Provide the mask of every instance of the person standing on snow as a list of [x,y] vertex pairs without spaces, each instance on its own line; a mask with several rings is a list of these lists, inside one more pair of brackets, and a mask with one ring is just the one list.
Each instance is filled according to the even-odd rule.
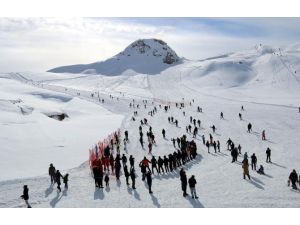
[[109,187],[109,177],[107,173],[106,174],[104,179],[106,187]]
[[247,127],[248,128],[248,132],[249,134],[252,130],[252,124],[250,122]]
[[224,119],[223,114],[223,112],[221,112],[220,115],[220,119]]
[[251,166],[252,170],[256,170],[257,158],[254,152],[251,157]]
[[219,153],[220,151],[220,143],[218,139],[217,141],[217,147]]
[[251,180],[249,173],[249,167],[248,160],[246,160],[244,159],[242,163],[244,164],[242,164],[243,172],[243,177],[245,180],[247,175],[250,181],[250,178]]
[[152,174],[154,174],[154,170],[155,168],[158,174],[159,172],[157,166],[157,161],[155,157],[153,156],[151,160],[152,168]]
[[55,175],[55,179],[57,184],[57,188],[59,191],[60,193],[61,191],[61,187],[60,189],[61,182],[60,178],[64,178],[63,177],[60,172],[61,171],[57,170]]
[[63,183],[66,185],[64,187],[66,188],[64,189],[68,189],[68,182],[69,178],[68,180],[69,174],[68,173],[64,176],[63,177]]
[[164,173],[163,164],[164,164],[164,160],[159,156],[158,161],[158,173],[160,174],[162,170],[162,173]]
[[23,195],[21,195],[21,198],[23,198],[27,206],[27,208],[31,208],[31,207],[28,201],[29,199],[29,189],[27,185],[24,185],[23,188]]
[[126,180],[126,184],[129,185],[129,184],[128,180],[130,175],[128,171],[127,165],[125,165],[124,168],[124,173]]
[[51,180],[51,184],[54,184],[55,182],[55,175],[56,171],[55,168],[51,162],[48,172]]
[[209,149],[210,147],[209,141],[207,139],[206,146],[208,150],[208,153],[210,153]]
[[132,182],[132,189],[136,189],[135,185],[135,181],[136,177],[134,168],[133,167],[130,171],[130,175]]
[[131,154],[129,158],[130,166],[130,171],[133,167],[134,169],[134,159],[132,155]]
[[152,185],[152,176],[150,171],[148,171],[146,175],[146,178],[149,190],[149,194],[152,194],[153,193],[151,189]]
[[123,133],[125,134],[125,139],[127,143],[129,141],[128,136],[128,131],[127,130]]
[[162,132],[163,137],[165,140],[165,129],[163,129]]
[[187,191],[187,178],[186,173],[183,168],[180,170],[180,175],[181,185],[183,193],[183,197],[186,197],[188,195],[186,191]]
[[265,134],[265,130],[263,130],[262,133],[262,140],[266,140]]
[[193,174],[190,179],[188,181],[191,193],[192,198],[198,199],[196,192],[195,186],[196,184],[197,183],[195,178]]
[[296,184],[298,181],[298,175],[295,170],[296,169],[294,169],[289,176],[289,180],[292,184],[292,188],[296,190],[297,190],[297,185]]
[[266,161],[267,163],[271,163],[271,149],[268,147],[266,151],[267,158]]

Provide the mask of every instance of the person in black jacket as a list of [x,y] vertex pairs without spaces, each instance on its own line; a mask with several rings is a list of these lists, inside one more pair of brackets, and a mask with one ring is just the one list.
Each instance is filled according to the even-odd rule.
[[55,168],[51,162],[48,172],[49,172],[49,175],[51,180],[51,184],[54,184],[55,182],[55,175],[56,171]]
[[159,155],[158,162],[158,172],[160,175],[161,171],[164,173],[163,164],[164,166],[164,161]]
[[251,163],[252,171],[253,169],[256,170],[257,158],[254,152],[251,157]]
[[27,206],[27,208],[31,208],[30,204],[28,203],[29,197],[29,189],[27,185],[24,185],[23,188],[23,195],[21,195],[21,198],[23,198]]
[[266,160],[267,164],[269,161],[271,164],[271,157],[270,159],[271,155],[271,149],[268,147],[266,151],[267,158]]
[[134,168],[132,168],[130,172],[130,176],[132,181],[132,189],[136,189],[135,185],[135,181],[136,177]]
[[193,200],[194,198],[198,199],[196,192],[195,186],[196,184],[197,183],[195,178],[194,175],[192,175],[188,182],[189,183],[190,191],[191,189],[191,193]]
[[296,190],[297,190],[297,185],[296,184],[298,181],[298,175],[294,169],[289,176],[289,180],[292,184],[292,188]]
[[126,180],[126,184],[129,185],[128,179],[130,175],[128,171],[127,165],[125,165],[124,168],[124,173]]
[[165,155],[163,160],[166,173],[169,172],[169,167],[168,164],[169,166],[169,161],[167,157]]
[[63,182],[65,185],[65,189],[68,189],[68,182],[69,178],[68,180],[69,174],[68,173],[64,176],[63,177]]
[[129,158],[130,166],[130,171],[133,167],[134,169],[134,159],[132,155],[131,154]]
[[60,189],[61,182],[60,178],[64,178],[63,177],[60,172],[61,171],[57,170],[55,175],[55,179],[57,184],[57,188],[60,193],[61,191],[61,187]]
[[153,156],[151,160],[152,168],[152,172],[154,175],[154,167],[156,170],[158,174],[159,172],[157,166],[157,161],[155,157]]
[[149,193],[152,194],[153,193],[151,189],[152,185],[152,176],[150,171],[148,171],[146,175],[147,182],[149,190]]
[[187,178],[186,173],[183,168],[180,170],[180,175],[181,185],[183,193],[183,197],[185,197],[189,194],[186,193],[187,187]]
[[106,174],[104,180],[107,188],[108,186],[109,188],[109,177],[107,173]]
[[162,132],[163,137],[165,140],[165,129],[163,129]]

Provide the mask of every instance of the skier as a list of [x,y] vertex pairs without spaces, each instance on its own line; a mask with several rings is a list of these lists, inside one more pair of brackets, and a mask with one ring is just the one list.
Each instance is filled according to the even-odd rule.
[[250,122],[247,127],[248,129],[249,134],[252,130],[252,124]]
[[175,123],[176,127],[178,127],[178,120],[176,118]]
[[106,174],[104,179],[106,187],[109,187],[109,177],[107,173]]
[[242,104],[241,109],[241,111],[244,111],[244,108]]
[[224,119],[223,114],[223,112],[221,112],[220,115],[220,119]]
[[24,185],[23,188],[23,195],[21,195],[21,198],[24,199],[25,202],[27,206],[27,208],[31,208],[31,207],[28,201],[29,199],[29,189],[27,185]]
[[208,141],[206,143],[207,150],[208,148],[208,153],[210,153],[209,149],[210,145]]
[[132,182],[132,189],[136,189],[135,185],[135,181],[136,177],[134,168],[133,167],[130,171],[130,175]]
[[199,127],[200,129],[201,123],[201,122],[202,121],[198,120],[197,121]]
[[183,193],[183,197],[185,197],[189,194],[186,193],[187,187],[187,178],[186,173],[183,168],[180,170],[180,175],[181,185]]
[[296,169],[294,169],[289,176],[289,180],[292,184],[292,188],[296,190],[297,190],[297,187],[296,182],[298,182],[298,175],[295,170]]
[[271,163],[271,149],[268,147],[266,151],[267,158],[266,160],[267,164],[268,162]]
[[57,184],[57,188],[60,193],[61,191],[61,187],[60,189],[61,182],[60,178],[64,178],[63,177],[60,172],[61,171],[57,170],[55,175],[55,179]]
[[128,179],[130,175],[128,171],[127,165],[125,165],[124,168],[124,173],[126,180],[126,184],[129,185]]
[[63,184],[64,182],[65,186],[64,185],[65,189],[68,189],[68,180],[69,174],[68,173],[64,176],[63,177]]
[[165,140],[165,129],[163,129],[162,132],[163,137]]
[[172,139],[172,140],[174,148],[176,148],[175,144],[176,142],[175,138]]
[[48,173],[49,171],[49,175],[51,180],[51,184],[54,184],[55,182],[55,175],[56,171],[55,168],[51,162],[49,169]]
[[196,192],[195,186],[196,184],[197,183],[195,178],[193,174],[190,179],[188,181],[191,193],[193,200],[194,198],[198,199]]
[[148,187],[149,189],[149,194],[152,194],[153,193],[151,189],[152,185],[152,178],[151,173],[149,170],[146,175]]
[[263,130],[262,133],[262,140],[266,140],[265,134],[265,130]]
[[256,170],[257,158],[254,152],[251,157],[251,165],[252,171],[253,169]]
[[243,178],[246,179],[246,174],[248,176],[249,180],[251,179],[249,173],[249,167],[248,160],[246,160],[244,159],[242,163],[244,164],[242,164],[243,172]]

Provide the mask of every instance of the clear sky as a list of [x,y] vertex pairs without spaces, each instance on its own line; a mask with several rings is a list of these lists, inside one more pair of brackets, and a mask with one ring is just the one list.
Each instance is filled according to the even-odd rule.
[[278,47],[300,42],[300,18],[84,18],[78,17],[76,18],[0,18],[0,72],[25,71],[45,71],[54,67],[71,64],[88,63],[105,60],[121,51],[133,41],[144,38],[155,38],[162,39],[182,57],[190,59],[199,59],[250,48],[259,43]]

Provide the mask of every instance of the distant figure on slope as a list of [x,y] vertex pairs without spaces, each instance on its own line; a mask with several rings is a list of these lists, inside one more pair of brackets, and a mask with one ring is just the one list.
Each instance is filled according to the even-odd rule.
[[187,187],[187,178],[186,173],[183,168],[180,170],[180,175],[181,185],[183,193],[183,197],[185,197],[189,194],[186,193]]
[[243,177],[245,180],[247,175],[250,181],[250,178],[251,180],[249,173],[249,167],[248,160],[246,160],[244,159],[242,163],[244,164],[242,164],[243,172]]
[[27,206],[27,208],[31,208],[30,204],[28,203],[29,197],[29,189],[26,184],[25,186],[24,184],[23,189],[23,195],[21,195],[21,198],[23,198]]
[[249,123],[247,129],[248,127],[248,129],[249,134],[252,130],[252,125],[253,124]]
[[163,129],[162,132],[163,137],[165,140],[165,129]]
[[223,114],[223,112],[221,112],[220,115],[220,119],[224,119]]
[[128,131],[127,130],[124,132],[125,136],[125,140],[128,142],[129,141],[128,136]]
[[208,148],[208,153],[210,153],[209,149],[210,147],[209,141],[207,141],[206,144],[207,150]]
[[211,128],[212,128],[213,132],[214,134],[216,129],[215,125],[214,124]]
[[241,109],[241,111],[244,111],[244,108],[242,104]]
[[107,173],[106,174],[104,179],[106,187],[109,187],[109,177]]
[[242,120],[242,115],[243,114],[239,113],[239,119]]
[[296,169],[294,169],[289,176],[289,180],[292,184],[292,188],[296,190],[298,189],[296,184],[298,181],[298,175],[295,170]]
[[251,157],[251,166],[252,170],[256,170],[257,158],[254,152]]
[[135,182],[136,176],[135,171],[133,167],[130,171],[130,175],[132,182],[132,189],[136,189],[135,184]]
[[262,140],[266,140],[265,134],[265,130],[263,130],[262,133]]
[[267,158],[266,161],[267,163],[271,163],[271,149],[268,147],[266,151]]
[[194,199],[194,198],[198,199],[196,192],[195,186],[196,184],[197,183],[195,178],[193,174],[190,179],[188,181],[191,193],[192,198]]
[[55,182],[55,175],[56,171],[55,168],[51,162],[49,169],[48,173],[49,171],[49,175],[51,180],[51,184],[54,184]]

